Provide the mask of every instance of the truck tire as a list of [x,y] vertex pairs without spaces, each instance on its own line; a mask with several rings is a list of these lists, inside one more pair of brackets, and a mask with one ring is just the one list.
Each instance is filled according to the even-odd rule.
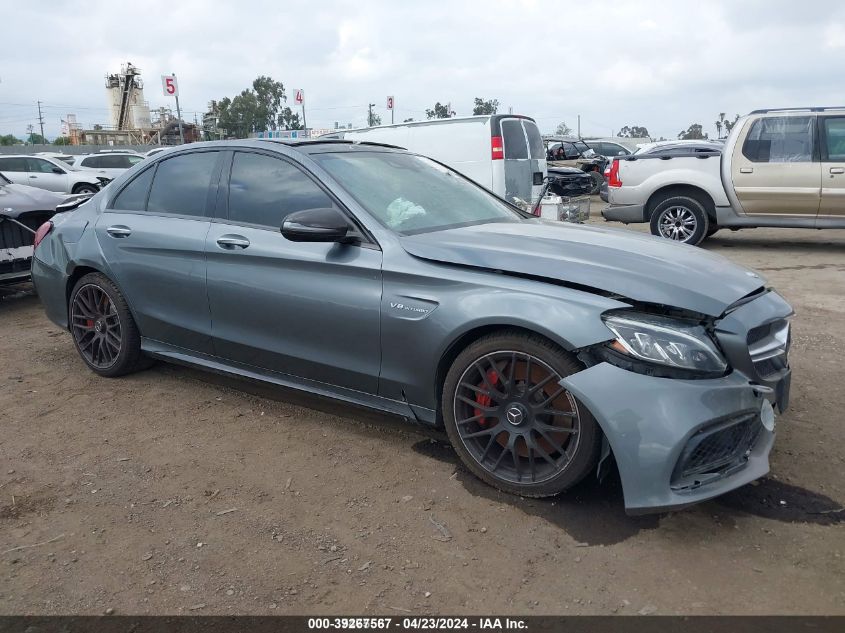
[[588,172],[593,181],[593,186],[590,192],[591,195],[596,195],[600,192],[602,185],[605,181],[603,174],[597,170],[592,171]]
[[651,233],[656,236],[695,246],[699,244],[708,234],[710,226],[709,217],[702,203],[694,198],[683,195],[676,195],[664,199],[655,206],[651,214],[650,225]]

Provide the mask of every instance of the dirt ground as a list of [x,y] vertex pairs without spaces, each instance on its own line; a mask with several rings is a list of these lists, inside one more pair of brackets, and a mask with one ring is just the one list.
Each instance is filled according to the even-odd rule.
[[625,515],[618,481],[588,482],[556,500],[526,500],[493,491],[462,470],[444,438],[390,418],[301,395],[164,364],[127,378],[108,380],[90,373],[75,353],[69,335],[48,322],[32,292],[5,295],[0,301],[0,608],[1,614],[249,614],[429,613],[600,614],[845,614],[844,453],[845,231],[757,230],[719,233],[704,246],[760,271],[795,307],[791,409],[780,418],[770,477],[717,500],[677,513],[634,518]]

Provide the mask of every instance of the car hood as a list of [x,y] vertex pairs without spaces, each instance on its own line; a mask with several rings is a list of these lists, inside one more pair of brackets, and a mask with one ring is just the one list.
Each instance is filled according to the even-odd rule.
[[401,237],[401,245],[411,255],[428,260],[544,278],[605,291],[636,301],[680,308],[716,317],[721,315],[733,303],[759,289],[765,282],[759,275],[720,256],[698,248],[620,229],[609,229],[540,220],[516,223],[490,223]]
[[15,184],[5,184],[0,187],[0,212],[13,217],[21,213],[33,211],[55,210],[57,205],[69,196],[30,186]]

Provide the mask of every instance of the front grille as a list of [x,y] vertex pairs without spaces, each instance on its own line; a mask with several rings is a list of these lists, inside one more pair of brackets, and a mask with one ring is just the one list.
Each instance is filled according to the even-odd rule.
[[788,368],[788,352],[791,342],[790,324],[786,318],[753,328],[747,333],[747,339],[749,354],[756,371],[761,378],[771,378]]
[[758,412],[750,412],[741,416],[706,427],[694,435],[688,442],[677,464],[673,478],[673,486],[687,487],[697,482],[690,482],[689,478],[704,475],[720,477],[724,476],[743,466],[760,433],[762,426]]

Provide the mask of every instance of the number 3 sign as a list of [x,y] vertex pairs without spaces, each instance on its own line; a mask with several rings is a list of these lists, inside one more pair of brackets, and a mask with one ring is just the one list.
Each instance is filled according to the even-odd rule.
[[163,92],[165,96],[171,96],[178,97],[179,93],[177,80],[175,75],[163,75],[161,76]]

